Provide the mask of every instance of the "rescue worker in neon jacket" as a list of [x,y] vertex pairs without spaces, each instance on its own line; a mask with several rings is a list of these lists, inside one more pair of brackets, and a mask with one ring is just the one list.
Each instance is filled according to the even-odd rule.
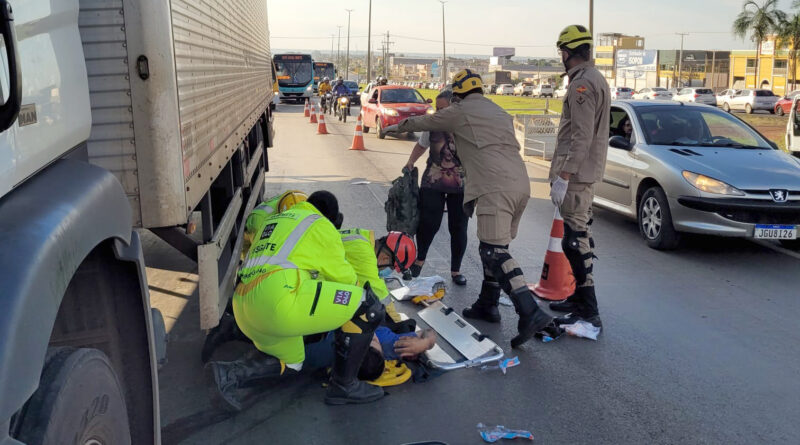
[[330,192],[320,191],[283,212],[269,216],[255,226],[255,238],[239,273],[240,281],[233,298],[233,311],[239,328],[264,355],[239,362],[235,367],[211,366],[220,395],[235,408],[238,403],[233,392],[251,381],[275,376],[277,367],[282,374],[285,368],[300,371],[304,358],[303,336],[335,330],[336,357],[325,401],[330,404],[369,403],[385,395],[381,388],[359,381],[356,377],[375,330],[384,317],[384,309],[368,284],[362,288],[355,270],[347,260],[341,237],[333,222],[342,223],[336,199]]

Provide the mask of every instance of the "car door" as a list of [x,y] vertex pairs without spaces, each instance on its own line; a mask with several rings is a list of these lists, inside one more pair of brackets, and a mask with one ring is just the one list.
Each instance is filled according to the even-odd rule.
[[750,93],[750,90],[741,90],[732,95],[730,101],[730,105],[731,109],[736,110],[740,110],[744,109],[744,105]]
[[800,93],[792,99],[788,122],[787,121],[786,140],[786,145],[787,149],[794,153],[800,153],[800,113],[798,113],[798,107],[800,104]]
[[611,121],[610,125],[611,133],[608,137],[618,135],[624,118],[631,116],[634,129],[631,139],[632,145],[630,150],[608,147],[606,163],[603,179],[597,186],[597,195],[606,200],[621,206],[629,206],[632,202],[632,193],[631,189],[632,177],[632,170],[635,160],[635,146],[637,139],[637,125],[634,115],[621,106],[612,106],[610,113]]

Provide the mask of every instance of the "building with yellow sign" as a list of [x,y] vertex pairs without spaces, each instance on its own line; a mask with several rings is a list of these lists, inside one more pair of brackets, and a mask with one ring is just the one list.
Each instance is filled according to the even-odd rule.
[[[772,38],[762,44],[760,56],[760,65],[759,74],[756,75],[757,67],[756,50],[739,50],[731,51],[730,76],[731,87],[736,89],[751,88],[763,88],[771,90],[777,95],[782,96],[793,90],[798,89],[796,80],[793,87],[792,82],[790,52],[785,48],[776,48],[775,40]],[[795,69],[794,79],[800,78],[800,70]]]
[[617,55],[617,51],[623,49],[644,49],[644,38],[640,36],[631,36],[618,33],[603,33],[598,35],[595,48],[595,65],[600,72],[605,76],[610,85],[615,85],[615,80],[617,75],[615,62]]

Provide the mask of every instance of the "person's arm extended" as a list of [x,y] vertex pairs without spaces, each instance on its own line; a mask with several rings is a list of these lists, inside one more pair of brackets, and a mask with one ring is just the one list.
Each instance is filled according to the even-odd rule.
[[569,106],[572,122],[569,148],[566,162],[561,172],[561,177],[568,180],[571,175],[577,173],[589,151],[595,134],[596,98],[596,93],[590,84],[582,78],[569,85],[570,91],[568,95]]
[[408,118],[402,121],[397,127],[399,132],[430,131],[445,131],[452,132],[458,124],[461,118],[461,110],[456,104],[440,110],[433,114]]
[[436,339],[435,331],[429,329],[425,329],[420,337],[410,335],[406,336],[402,336],[394,342],[394,352],[402,358],[414,358],[428,350],[432,349],[435,345]]
[[415,163],[425,152],[430,146],[430,136],[428,132],[424,132],[412,150],[407,163],[406,166],[409,170],[413,169]]

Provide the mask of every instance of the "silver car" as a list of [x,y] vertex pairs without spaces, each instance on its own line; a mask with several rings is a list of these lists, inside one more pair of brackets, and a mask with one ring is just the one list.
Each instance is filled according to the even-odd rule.
[[[678,246],[681,232],[775,240],[791,247],[798,247],[797,233],[800,222],[800,159],[778,150],[777,146],[739,119],[716,108],[701,105],[660,101],[626,101],[614,103],[611,108],[611,134],[604,178],[596,187],[595,204],[637,220],[642,235],[649,246],[658,249],[671,249]],[[632,133],[624,132],[628,118],[632,124]]]

